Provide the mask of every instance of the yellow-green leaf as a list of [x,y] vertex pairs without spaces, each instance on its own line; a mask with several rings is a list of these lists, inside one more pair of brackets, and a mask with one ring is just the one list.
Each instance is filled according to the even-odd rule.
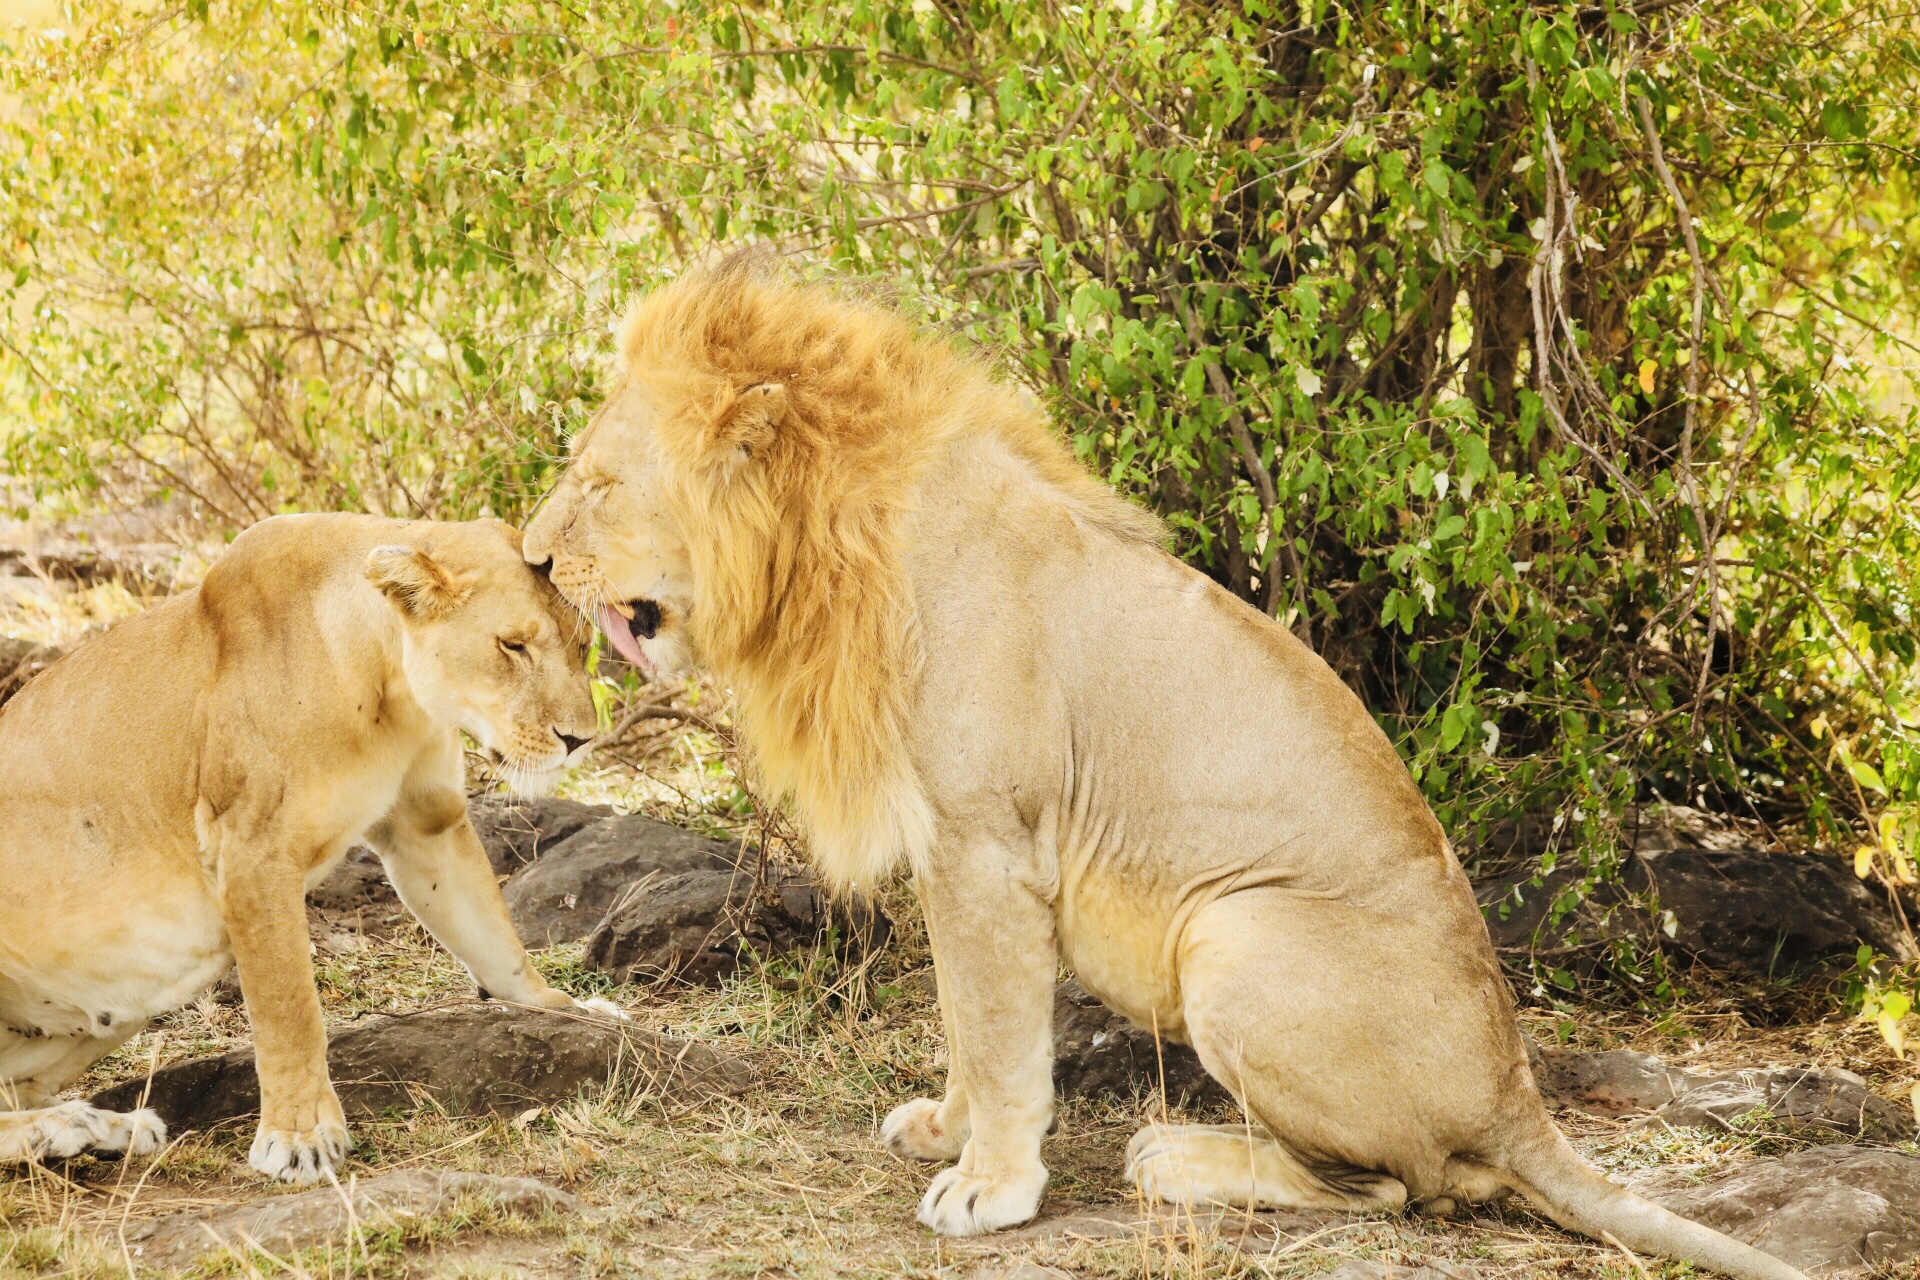
[[1897,1057],[1904,1059],[1905,1034],[1899,1021],[1883,1011],[1876,1020],[1877,1025],[1885,1040]]
[[1851,760],[1848,764],[1849,773],[1861,785],[1883,795],[1887,794],[1887,788],[1879,773],[1873,766],[1862,760]]

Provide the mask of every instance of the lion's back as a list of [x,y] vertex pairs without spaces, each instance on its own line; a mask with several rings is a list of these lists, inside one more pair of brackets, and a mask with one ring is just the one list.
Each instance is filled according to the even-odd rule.
[[980,787],[994,794],[1048,794],[1035,782],[1080,772],[1098,791],[1098,801],[1179,880],[1211,860],[1237,860],[1286,842],[1286,853],[1340,874],[1368,861],[1445,863],[1443,835],[1392,745],[1361,702],[1320,658],[1290,633],[1160,548],[1081,518],[1046,485],[975,450],[930,490],[919,528],[928,546],[915,559],[927,659],[921,694],[923,769],[935,791]]

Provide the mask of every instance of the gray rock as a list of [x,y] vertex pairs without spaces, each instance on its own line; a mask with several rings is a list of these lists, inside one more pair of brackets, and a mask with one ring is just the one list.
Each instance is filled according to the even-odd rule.
[[182,559],[182,548],[171,543],[102,541],[57,535],[37,539],[32,547],[0,547],[0,566],[19,565],[29,571],[84,584],[119,581],[138,593],[166,595],[173,590]]
[[1157,1048],[1152,1030],[1136,1027],[1123,1016],[1108,1009],[1076,981],[1067,981],[1056,988],[1054,1008],[1055,1086],[1062,1097],[1103,1092],[1126,1097],[1160,1097],[1162,1062],[1165,1067],[1165,1097],[1170,1104],[1229,1102],[1230,1093],[1210,1077],[1191,1047],[1162,1039]]
[[1911,1110],[1871,1093],[1853,1074],[1810,1068],[1750,1069],[1726,1076],[1712,1077],[1680,1094],[1643,1123],[1649,1125],[1691,1126],[1726,1131],[1737,1131],[1739,1118],[1762,1112],[1784,1129],[1814,1131],[1891,1142],[1914,1138],[1915,1118]]
[[[612,808],[559,798],[520,800],[502,796],[479,796],[469,801],[468,816],[497,875],[509,875],[591,824],[613,816]],[[389,882],[377,853],[364,846],[355,846],[329,875],[309,893],[309,901],[319,908],[338,911],[399,904],[399,899]]]
[[378,905],[398,905],[399,899],[387,878],[383,865],[375,852],[364,846],[354,846],[321,883],[308,892],[308,900],[314,906],[333,911],[350,911]]
[[1779,1128],[1897,1141],[1912,1137],[1915,1126],[1910,1110],[1871,1093],[1857,1074],[1829,1068],[1753,1068],[1723,1073],[1691,1073],[1669,1066],[1651,1055],[1623,1049],[1591,1053],[1528,1044],[1530,1065],[1543,1098],[1552,1110],[1568,1109],[1612,1118],[1638,1112],[1654,1113],[1642,1123],[1733,1130],[1738,1118],[1760,1112]]
[[65,650],[57,647],[43,646],[31,641],[0,636],[0,704],[3,704],[41,672],[65,655]]
[[[1585,872],[1567,865],[1545,875],[1513,873],[1483,879],[1475,885],[1495,948],[1512,953],[1557,947],[1569,933],[1591,944],[1629,937],[1672,954],[1751,977],[1788,978],[1849,964],[1862,943],[1898,960],[1917,959],[1892,905],[1853,876],[1849,865],[1833,855],[1771,852],[1759,830],[1674,805],[1644,809],[1626,835],[1635,852],[1617,883],[1599,885],[1581,902],[1573,893]],[[1637,903],[1650,897],[1672,918],[1650,915]],[[1526,857],[1528,850],[1516,848],[1508,857]]]
[[1470,1267],[1437,1260],[1425,1260],[1413,1264],[1397,1265],[1370,1259],[1347,1259],[1334,1269],[1323,1274],[1316,1280],[1475,1280],[1480,1273]]
[[410,1219],[427,1217],[479,1201],[503,1211],[526,1216],[577,1212],[578,1204],[569,1194],[531,1179],[473,1173],[411,1169],[396,1171],[297,1194],[269,1197],[249,1203],[166,1215],[131,1227],[125,1236],[130,1254],[146,1269],[180,1268],[201,1257],[230,1249],[243,1258],[252,1245],[279,1256],[333,1242],[348,1242],[356,1225],[366,1235],[377,1235]]
[[1570,1109],[1589,1114],[1609,1117],[1661,1108],[1704,1079],[1670,1067],[1651,1055],[1623,1049],[1588,1053],[1552,1046],[1542,1047],[1528,1042],[1530,1065],[1543,1098],[1552,1110]]
[[648,982],[667,977],[696,984],[717,985],[753,956],[765,960],[813,946],[833,936],[846,956],[883,946],[891,934],[891,920],[866,901],[837,900],[808,878],[786,869],[769,868],[763,881],[749,868],[681,872],[637,880],[586,939],[586,960],[592,968],[627,981]]
[[548,850],[513,876],[504,890],[516,929],[529,947],[542,947],[586,938],[625,894],[643,892],[645,885],[666,876],[697,871],[733,871],[738,853],[737,845],[703,837],[676,826],[635,815],[610,818],[592,823]]
[[[328,1070],[347,1115],[362,1116],[415,1107],[430,1099],[450,1112],[466,1114],[507,1113],[573,1098],[582,1090],[619,1078],[676,1103],[744,1092],[754,1081],[747,1064],[707,1048],[586,1013],[539,1010],[489,1003],[430,1010],[394,1017],[381,1017],[337,1030],[329,1037]],[[250,1050],[178,1063],[154,1074],[147,1102],[173,1128],[203,1128],[259,1111],[259,1087]],[[118,1111],[135,1108],[147,1086],[144,1076],[113,1086],[91,1099],[97,1106]]]
[[1672,913],[1677,930],[1664,945],[1718,968],[1738,969],[1760,977],[1785,977],[1811,972],[1833,962],[1851,963],[1860,944],[1902,961],[1915,958],[1905,932],[1884,896],[1873,893],[1838,857],[1735,850],[1680,849],[1637,855],[1649,872],[1661,908]]
[[1667,1207],[1742,1240],[1816,1276],[1862,1267],[1883,1268],[1920,1255],[1920,1157],[1890,1150],[1828,1144],[1779,1158],[1754,1160],[1710,1185],[1660,1195]]
[[21,663],[35,661],[52,651],[36,642],[20,638],[0,636],[0,675],[8,674]]
[[1313,1236],[1332,1226],[1353,1221],[1349,1215],[1335,1210],[1266,1210],[1251,1214],[1242,1209],[1145,1203],[1135,1200],[1114,1203],[1062,1206],[1029,1224],[1000,1234],[996,1240],[1012,1243],[1071,1243],[1171,1237],[1184,1240],[1196,1234],[1217,1240],[1272,1246]]
[[590,825],[615,816],[611,806],[591,805],[563,798],[518,799],[507,796],[474,796],[469,803],[469,818],[497,874],[510,875]]

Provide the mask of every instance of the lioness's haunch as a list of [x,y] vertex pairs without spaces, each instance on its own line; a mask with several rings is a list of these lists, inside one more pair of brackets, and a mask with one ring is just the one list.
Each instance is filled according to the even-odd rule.
[[77,1102],[43,1105],[106,1053],[237,966],[256,1041],[263,1113],[250,1158],[255,1169],[291,1181],[313,1181],[342,1158],[351,1144],[326,1068],[324,1028],[310,965],[304,895],[359,838],[373,844],[406,905],[491,994],[548,1008],[574,1005],[533,970],[512,927],[488,860],[467,820],[461,729],[498,754],[511,775],[532,786],[553,775],[596,726],[584,664],[585,625],[521,556],[519,533],[498,521],[438,524],[342,515],[273,517],[240,536],[198,587],[119,625],[45,672],[0,711],[0,1106],[32,1108],[0,1112],[0,1162],[155,1147],[164,1134],[153,1113],[113,1114]]
[[733,265],[685,277],[641,302],[623,329],[623,380],[575,444],[573,465],[527,534],[525,549],[629,657],[662,665],[691,655],[736,690],[740,723],[768,784],[792,796],[824,873],[851,885],[909,866],[928,919],[951,1058],[946,1099],[910,1101],[886,1118],[882,1138],[897,1154],[959,1162],[934,1178],[919,1217],[940,1232],[971,1235],[1023,1222],[1036,1214],[1048,1176],[1039,1152],[1051,1118],[1050,1017],[1057,960],[1134,1021],[1189,1043],[1250,1113],[1250,1127],[1146,1127],[1132,1143],[1130,1170],[1145,1194],[1172,1201],[1363,1209],[1450,1205],[1522,1190],[1568,1227],[1748,1277],[1794,1278],[1792,1267],[1631,1195],[1586,1167],[1551,1124],[1533,1084],[1512,1007],[1466,877],[1392,746],[1351,691],[1293,635],[1164,552],[1155,523],[1084,474],[1025,395],[995,381],[981,363],[880,309]]

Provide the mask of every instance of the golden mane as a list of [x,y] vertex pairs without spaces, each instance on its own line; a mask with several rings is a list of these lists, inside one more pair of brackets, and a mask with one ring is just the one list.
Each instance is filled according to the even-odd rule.
[[743,730],[766,784],[794,800],[823,874],[840,887],[872,886],[906,859],[916,867],[931,848],[934,821],[904,742],[922,661],[918,623],[900,541],[902,523],[927,465],[963,434],[989,433],[1053,487],[1079,520],[1126,538],[1159,541],[1163,532],[1154,517],[1120,499],[1079,467],[1031,400],[995,378],[985,361],[915,327],[895,312],[824,285],[797,283],[737,259],[690,274],[640,300],[625,320],[620,345],[626,376],[646,391],[673,501],[693,558],[697,595],[689,625],[700,659],[735,689]]

